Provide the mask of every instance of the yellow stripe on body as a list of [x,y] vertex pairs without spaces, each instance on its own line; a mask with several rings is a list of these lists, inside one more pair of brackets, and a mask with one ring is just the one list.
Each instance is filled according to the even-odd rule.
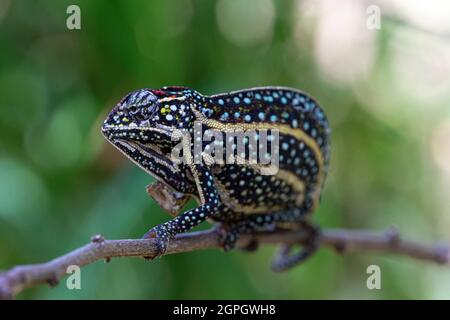
[[[208,118],[195,108],[193,104],[190,105],[196,117],[196,119],[210,128],[218,130],[225,133],[232,132],[250,130],[271,130],[275,129],[285,135],[290,135],[294,137],[299,141],[303,141],[313,152],[318,163],[318,179],[313,196],[313,206],[311,210],[313,212],[317,204],[319,198],[324,177],[323,167],[324,165],[324,158],[319,146],[315,139],[306,134],[302,129],[295,129],[286,124],[276,124],[264,122],[254,123],[235,123],[237,124],[226,123],[213,119]],[[296,178],[294,180],[290,175],[288,180],[284,180],[292,183],[292,185],[302,183],[304,186],[304,182],[292,173],[289,173]]]
[[[263,206],[247,205],[239,204],[230,194],[228,189],[223,184],[216,180],[216,184],[220,192],[221,197],[223,197],[224,202],[231,204],[229,207],[236,212],[241,212],[245,214],[250,214],[265,213],[269,214],[275,212],[286,209],[285,206],[275,206],[268,208]],[[287,170],[279,169],[277,173],[273,176],[278,179],[285,182],[290,185],[293,190],[295,190],[298,195],[295,200],[295,202],[298,207],[303,203],[305,195],[305,186],[304,181],[299,178],[294,174]],[[262,165],[248,164],[250,168],[254,169],[254,170],[260,172]]]

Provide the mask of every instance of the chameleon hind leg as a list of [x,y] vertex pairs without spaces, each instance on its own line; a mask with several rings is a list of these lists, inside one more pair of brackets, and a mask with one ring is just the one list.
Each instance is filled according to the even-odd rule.
[[[290,254],[293,245],[283,245],[273,262],[272,267],[273,271],[284,271],[304,261],[313,255],[319,246],[319,240],[320,232],[318,227],[314,225],[303,217],[302,210],[298,208],[273,214],[260,214],[251,216],[243,220],[232,223],[226,228],[223,240],[223,247],[225,251],[233,249],[240,235],[258,232],[270,231],[275,229],[284,223],[288,223],[290,229],[298,230],[306,233],[306,239],[303,244],[301,252]],[[258,245],[254,242],[250,242],[249,248],[254,249]]]
[[238,215],[225,222],[225,234],[223,237],[223,247],[225,251],[233,249],[240,235],[249,233],[271,231],[276,229],[277,225],[286,222],[295,223],[302,220],[304,210],[299,208],[296,208],[285,211],[268,214]]

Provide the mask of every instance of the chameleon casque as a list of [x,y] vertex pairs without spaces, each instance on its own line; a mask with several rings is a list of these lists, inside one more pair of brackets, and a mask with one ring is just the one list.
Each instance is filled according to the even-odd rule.
[[[114,107],[102,126],[102,132],[106,139],[146,172],[156,178],[156,182],[147,187],[147,192],[167,211],[172,215],[173,219],[149,230],[144,237],[157,239],[162,254],[173,236],[187,231],[206,220],[221,223],[224,249],[232,249],[240,234],[258,231],[269,231],[275,228],[298,228],[307,226],[309,230],[318,231],[310,222],[311,214],[317,206],[329,164],[329,142],[330,128],[324,112],[313,98],[298,90],[284,87],[260,87],[209,96],[203,95],[189,88],[171,86],[158,89],[140,89],[128,94]],[[207,161],[193,161],[195,132],[195,123],[201,124],[201,133],[212,129],[225,136],[232,131],[256,130],[256,140],[260,129],[278,134],[278,170],[273,174],[262,174],[262,165],[244,161],[240,163],[222,163]],[[311,255],[317,247],[317,232],[311,232],[311,241],[297,254],[289,254],[290,246],[285,246],[274,263],[274,269],[279,270],[287,269]],[[189,161],[181,162],[173,161],[172,152],[181,141],[173,139],[174,132],[186,132],[190,140],[182,143],[182,156]],[[215,140],[201,141],[202,151],[214,146],[236,149],[237,140],[230,139],[231,145]],[[192,196],[200,204],[197,208],[178,214]],[[266,155],[273,156],[269,147]],[[249,143],[244,136],[243,144]]]

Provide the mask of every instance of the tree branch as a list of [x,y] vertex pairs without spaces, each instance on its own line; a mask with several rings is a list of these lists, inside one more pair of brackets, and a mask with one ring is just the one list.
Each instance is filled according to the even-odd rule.
[[[113,257],[143,257],[152,259],[157,255],[158,251],[155,239],[143,239],[105,240],[102,236],[98,235],[91,238],[91,243],[77,249],[57,258],[45,263],[28,265],[20,265],[0,274],[0,299],[8,299],[12,298],[23,290],[38,284],[47,283],[53,286],[57,284],[59,280],[65,276],[68,266],[75,265],[81,267],[101,259],[108,260]],[[450,265],[450,246],[442,244],[427,245],[412,241],[401,239],[396,229],[392,228],[384,232],[358,231],[339,229],[323,230],[320,236],[320,245],[326,247],[330,247],[340,253],[345,253],[373,251],[386,252],[441,264]],[[195,232],[179,235],[169,243],[165,255],[204,249],[220,248],[220,235],[216,228],[206,231]],[[300,231],[292,231],[279,230],[275,231],[242,236],[238,243],[238,247],[244,247],[254,240],[261,244],[289,243],[294,244],[304,243],[307,239],[307,235]]]

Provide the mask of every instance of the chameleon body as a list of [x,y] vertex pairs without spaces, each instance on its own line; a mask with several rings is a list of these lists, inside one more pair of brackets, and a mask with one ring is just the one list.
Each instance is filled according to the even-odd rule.
[[[102,132],[107,139],[137,165],[156,178],[157,182],[147,187],[148,193],[175,218],[150,230],[145,237],[156,237],[159,241],[161,252],[165,250],[168,241],[177,234],[187,231],[207,219],[225,225],[224,248],[231,249],[241,233],[266,230],[276,227],[292,227],[306,222],[317,205],[329,164],[329,126],[324,112],[313,98],[298,90],[282,87],[260,87],[209,96],[203,95],[186,87],[164,87],[160,89],[141,89],[130,93],[117,104],[104,122]],[[220,143],[214,140],[201,141],[202,151],[218,145],[224,149],[231,148],[236,149],[236,140],[231,139],[229,144],[224,142],[230,132],[253,130],[259,134],[259,130],[266,130],[270,135],[278,133],[278,170],[272,174],[263,174],[262,165],[244,160],[240,163],[220,163],[208,161],[194,161],[195,151],[194,145],[196,129],[195,124],[201,124],[201,133],[205,134],[206,130],[214,130],[225,137]],[[173,149],[180,145],[180,140],[173,140],[175,132],[184,132],[191,139],[182,143],[184,162],[175,161],[172,156]],[[198,201],[199,207],[178,214],[191,196]],[[266,155],[273,156],[268,148]]]

